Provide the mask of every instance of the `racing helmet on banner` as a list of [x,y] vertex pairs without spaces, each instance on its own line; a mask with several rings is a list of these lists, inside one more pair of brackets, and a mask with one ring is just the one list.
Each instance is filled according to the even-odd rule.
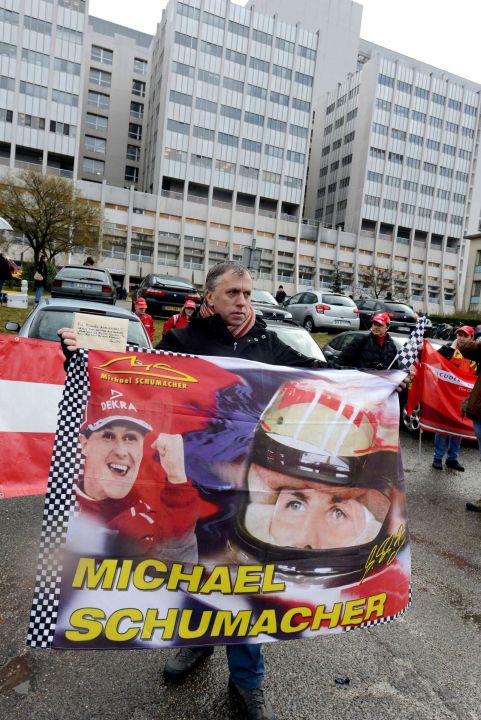
[[366,561],[375,543],[385,537],[391,509],[390,491],[398,476],[398,469],[395,436],[397,429],[383,427],[382,408],[366,407],[365,390],[353,389],[351,398],[344,398],[336,386],[323,379],[288,382],[280,388],[262,415],[255,433],[246,474],[246,499],[237,517],[237,534],[240,548],[249,556],[289,568],[289,572],[315,574],[316,578],[322,577],[327,585],[343,584],[363,575]]

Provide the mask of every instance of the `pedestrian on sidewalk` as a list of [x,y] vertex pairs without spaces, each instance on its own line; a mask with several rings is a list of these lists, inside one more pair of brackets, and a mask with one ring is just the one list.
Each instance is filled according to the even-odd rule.
[[[434,441],[434,455],[432,467],[437,470],[443,470],[443,458],[446,454],[446,467],[460,472],[464,472],[464,466],[459,462],[459,458],[461,442],[461,436],[441,433],[436,433]],[[456,337],[454,341],[440,347],[438,351],[440,355],[447,359],[455,375],[457,369],[466,365],[466,361],[463,356],[462,349],[465,343],[473,340],[474,335],[474,331],[472,327],[466,325],[459,328],[456,332]]]
[[35,304],[38,305],[46,285],[48,271],[46,261],[46,257],[42,254],[39,259],[35,267],[34,277],[35,291]]

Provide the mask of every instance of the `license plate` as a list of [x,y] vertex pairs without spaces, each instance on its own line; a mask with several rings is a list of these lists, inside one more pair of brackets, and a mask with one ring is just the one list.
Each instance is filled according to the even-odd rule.
[[183,306],[172,306],[168,305],[170,306],[163,306],[163,310],[172,311],[177,311]]
[[346,321],[338,319],[335,319],[334,322],[334,324],[339,324],[343,325],[346,324]]
[[410,330],[411,329],[407,326],[401,326],[403,325],[399,326],[398,326],[397,330],[400,332],[409,332]]

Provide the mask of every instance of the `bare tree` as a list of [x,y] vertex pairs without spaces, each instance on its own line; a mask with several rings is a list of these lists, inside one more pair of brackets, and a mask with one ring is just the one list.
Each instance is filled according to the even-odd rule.
[[364,290],[368,290],[375,298],[377,298],[392,290],[393,278],[393,271],[387,267],[386,269],[371,267],[360,272],[359,277],[360,284]]
[[81,195],[72,182],[62,177],[45,175],[33,169],[28,169],[16,176],[9,176],[0,193],[0,213],[12,226],[16,232],[22,233],[33,252],[35,266],[43,253],[50,262],[58,255],[86,247],[97,248],[101,240],[103,217],[99,207],[94,205]]

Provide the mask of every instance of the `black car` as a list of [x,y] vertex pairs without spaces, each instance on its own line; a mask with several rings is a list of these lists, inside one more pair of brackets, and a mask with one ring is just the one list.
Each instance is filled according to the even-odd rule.
[[[368,336],[368,331],[348,331],[339,334],[323,346],[323,351],[326,359],[329,365],[336,366],[337,359],[343,350],[360,335]],[[399,394],[400,408],[400,427],[407,432],[413,433],[419,429],[419,408],[415,409],[412,415],[408,415],[405,408],[407,400],[408,390],[406,389]],[[406,337],[390,333],[390,336],[394,342],[398,352],[407,341]],[[431,343],[437,350],[441,343],[434,340],[430,340]]]
[[135,300],[141,297],[144,298],[147,304],[147,312],[155,317],[169,317],[179,312],[182,308],[186,300],[192,300],[198,304],[201,302],[201,296],[195,287],[190,283],[184,279],[178,277],[155,273],[146,276],[138,289],[134,294],[132,300],[132,307],[133,311]]
[[292,315],[289,310],[278,304],[277,302],[270,292],[264,290],[252,289],[251,302],[257,314],[265,319],[274,320],[292,319]]
[[98,302],[110,304],[115,304],[116,300],[116,289],[112,278],[108,270],[81,265],[69,265],[62,268],[57,274],[52,283],[51,290],[51,298],[68,298]]
[[415,327],[418,316],[410,306],[401,302],[367,298],[354,301],[359,309],[360,329],[369,329],[374,315],[378,313],[385,312],[389,314],[390,318],[390,330],[397,332],[409,332]]

